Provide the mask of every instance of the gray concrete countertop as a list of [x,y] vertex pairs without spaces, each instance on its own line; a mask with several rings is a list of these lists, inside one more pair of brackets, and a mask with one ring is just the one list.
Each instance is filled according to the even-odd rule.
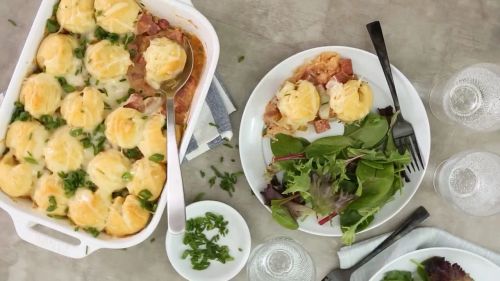
[[[438,76],[475,62],[487,62],[500,63],[500,0],[445,0],[441,1],[367,0],[363,1],[285,0],[195,0],[195,6],[209,18],[220,36],[221,48],[218,70],[239,110],[231,116],[235,133],[233,143],[237,143],[239,123],[245,103],[258,81],[275,65],[292,54],[313,47],[328,45],[346,45],[374,52],[364,25],[378,18],[383,24],[391,60],[414,84],[428,110],[427,95]],[[81,260],[72,260],[33,246],[17,236],[10,218],[4,211],[0,211],[0,279],[11,281],[46,280],[182,280],[171,267],[164,250],[166,223],[162,221],[150,239],[139,245],[125,250],[100,250]],[[432,146],[430,163],[423,183],[413,199],[399,214],[382,226],[358,236],[359,240],[391,230],[406,216],[419,205],[426,206],[432,217],[424,224],[438,227],[495,251],[500,251],[498,232],[500,228],[500,216],[477,218],[464,215],[446,204],[433,190],[432,177],[437,165],[452,154],[468,148],[484,148],[500,153],[500,133],[478,134],[439,122],[428,111],[431,124]],[[209,189],[206,179],[199,177],[199,170],[207,170],[213,159],[223,156],[226,160],[220,166],[229,171],[240,170],[238,150],[222,146],[182,166],[188,201],[201,191],[207,193],[204,198],[226,202],[238,210],[249,223],[254,246],[271,237],[281,235],[293,237],[307,248],[314,259],[319,280],[331,269],[338,267],[337,251],[341,246],[339,239],[314,236],[296,231],[289,231],[274,223],[270,215],[252,194],[246,180],[241,176],[233,198],[216,188]],[[0,6],[0,32],[2,39],[0,61],[0,89],[6,89],[18,57],[39,4],[38,0],[11,1],[2,0]],[[246,280],[245,272],[241,272],[235,280]],[[10,23],[8,19],[15,20],[17,27]],[[246,56],[242,62],[238,62],[239,56]],[[231,158],[237,159],[235,163],[229,162]]]

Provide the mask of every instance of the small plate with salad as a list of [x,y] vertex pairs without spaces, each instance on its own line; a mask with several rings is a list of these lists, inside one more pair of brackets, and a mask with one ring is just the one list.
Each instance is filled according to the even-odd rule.
[[461,249],[439,247],[437,248],[429,248],[417,250],[404,255],[392,261],[379,270],[369,281],[497,281],[500,276],[500,267],[483,257],[478,255]]
[[391,128],[396,115],[401,113],[413,126],[425,164],[430,155],[430,129],[425,109],[416,90],[404,75],[396,67],[392,69],[395,83],[399,96],[401,112],[393,112],[391,96],[377,57],[363,50],[347,47],[329,46],[307,50],[288,58],[269,71],[255,88],[246,105],[240,128],[240,155],[244,172],[253,191],[259,200],[271,213],[276,222],[288,229],[296,229],[322,236],[341,236],[344,244],[354,243],[355,234],[376,227],[389,219],[405,206],[416,191],[426,170],[408,172],[405,167],[410,161],[409,151],[397,149],[392,141]]

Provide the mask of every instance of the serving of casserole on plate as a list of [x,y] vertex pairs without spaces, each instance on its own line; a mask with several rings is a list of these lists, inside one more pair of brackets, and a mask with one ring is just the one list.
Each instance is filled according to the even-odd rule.
[[[14,74],[1,109],[0,131],[4,134],[0,170],[0,206],[10,213],[19,235],[24,239],[47,249],[72,257],[81,257],[98,248],[122,248],[137,244],[147,238],[157,225],[166,203],[164,188],[166,177],[165,101],[157,90],[162,82],[176,77],[184,68],[186,53],[181,44],[184,37],[189,39],[193,48],[194,68],[189,80],[176,96],[176,130],[182,158],[193,130],[193,123],[200,111],[218,59],[218,40],[212,27],[204,17],[191,7],[181,2],[156,0],[137,2],[133,0],[72,0],[50,1],[43,1]],[[80,243],[76,245],[36,231],[33,227],[37,223],[79,239]]]

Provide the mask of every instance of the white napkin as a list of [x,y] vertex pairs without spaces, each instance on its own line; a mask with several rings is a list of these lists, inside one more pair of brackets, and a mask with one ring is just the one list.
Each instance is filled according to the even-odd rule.
[[236,110],[228,96],[224,87],[218,78],[215,76],[209,89],[207,96],[199,117],[192,137],[189,144],[185,158],[190,160],[215,147],[222,144],[226,141],[231,139],[233,135],[232,128],[229,117],[229,114]]
[[[496,264],[500,266],[500,254],[494,252],[457,237],[447,232],[440,229],[429,227],[422,227],[412,231],[395,243],[383,251],[363,266],[354,272],[351,277],[350,281],[365,281],[370,279],[382,266],[406,253],[419,249],[435,247],[448,247],[466,250],[475,253],[484,257]],[[390,235],[388,233],[348,246],[341,248],[338,253],[341,268],[348,268],[352,266],[371,251],[385,239]]]

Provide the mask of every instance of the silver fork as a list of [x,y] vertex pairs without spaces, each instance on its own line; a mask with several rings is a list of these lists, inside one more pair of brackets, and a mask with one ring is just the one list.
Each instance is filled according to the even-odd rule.
[[[411,155],[411,163],[406,167],[409,173],[422,170],[424,169],[424,165],[413,127],[410,123],[403,118],[401,114],[398,114],[396,122],[392,130],[393,138],[396,146],[401,153],[406,149],[408,149]],[[400,106],[391,70],[391,67],[385,43],[381,26],[379,21],[375,21],[366,25],[368,31],[381,65],[393,99],[395,112],[400,111]]]
[[175,115],[174,98],[179,89],[186,83],[190,76],[193,68],[193,52],[188,38],[184,36],[184,46],[187,56],[185,65],[183,71],[174,79],[163,82],[160,86],[161,93],[166,97],[167,109],[167,171],[167,205],[168,231],[173,234],[183,234],[185,227],[185,208],[184,193],[182,177],[180,166],[180,162],[175,131]]

